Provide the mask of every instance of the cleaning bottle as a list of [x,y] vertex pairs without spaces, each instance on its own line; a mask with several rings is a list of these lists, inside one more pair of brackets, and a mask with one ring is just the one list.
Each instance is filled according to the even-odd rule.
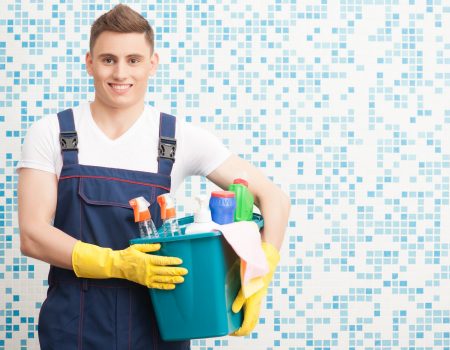
[[176,236],[181,235],[181,231],[176,217],[175,200],[170,194],[166,193],[161,195],[157,197],[157,201],[161,208],[161,218],[163,222],[161,229],[165,237]]
[[232,223],[234,220],[234,214],[236,206],[236,201],[234,192],[229,191],[212,191],[209,205],[211,212],[212,220],[219,225]]
[[213,230],[218,228],[218,225],[212,221],[211,212],[209,208],[209,197],[205,195],[200,195],[195,197],[198,204],[198,208],[194,215],[194,222],[186,227],[185,234],[199,233],[203,233],[210,232]]
[[135,221],[139,223],[139,230],[141,238],[150,237],[152,238],[159,237],[157,230],[151,216],[150,212],[148,208],[151,204],[143,197],[137,197],[129,201],[130,206],[133,208]]
[[234,221],[251,221],[253,218],[253,212],[254,198],[248,188],[248,182],[245,180],[237,177],[229,187],[228,190],[234,192],[236,197],[236,208],[235,212]]

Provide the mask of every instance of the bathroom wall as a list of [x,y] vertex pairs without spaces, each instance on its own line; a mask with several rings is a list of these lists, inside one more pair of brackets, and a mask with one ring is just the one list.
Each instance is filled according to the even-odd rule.
[[[198,124],[216,134],[233,152],[255,164],[291,197],[292,208],[280,265],[260,315],[260,323],[249,338],[226,337],[192,341],[194,350],[227,349],[283,349],[450,349],[449,169],[450,79],[450,3],[441,0],[201,1],[122,1],[142,13],[156,30],[156,47],[161,59],[160,71],[149,83],[147,102],[188,122]],[[92,81],[85,72],[84,58],[88,45],[90,23],[117,2],[86,0],[37,1],[1,0],[0,9],[0,349],[38,349],[37,316],[45,295],[47,265],[20,254],[17,214],[17,176],[15,170],[24,136],[32,122],[93,97]],[[179,211],[188,215],[195,207],[191,196],[214,188],[203,178],[188,178],[177,192]]]

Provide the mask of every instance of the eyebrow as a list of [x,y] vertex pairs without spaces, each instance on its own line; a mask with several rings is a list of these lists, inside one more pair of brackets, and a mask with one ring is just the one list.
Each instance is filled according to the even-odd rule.
[[[97,56],[100,58],[108,57],[117,58],[117,56],[113,54],[109,53],[104,53]],[[131,57],[135,57],[144,58],[144,56],[140,54],[136,53],[132,54],[130,54],[126,56],[127,58]]]

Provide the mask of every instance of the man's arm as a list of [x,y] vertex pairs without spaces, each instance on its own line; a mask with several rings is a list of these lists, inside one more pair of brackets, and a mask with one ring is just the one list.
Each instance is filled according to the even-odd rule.
[[254,196],[255,200],[255,205],[259,208],[264,219],[264,228],[262,234],[262,240],[271,244],[280,250],[283,241],[289,215],[290,207],[290,201],[286,194],[283,192],[260,171],[255,167],[246,161],[235,155],[231,155],[228,159],[223,162],[217,169],[207,176],[208,179],[225,190],[233,181],[237,177],[245,175],[249,185],[249,189]]
[[19,220],[21,244],[21,252],[25,255],[38,259],[59,267],[74,270],[77,277],[96,278],[123,278],[144,285],[149,288],[168,289],[174,289],[175,285],[184,281],[183,277],[188,271],[184,268],[171,266],[181,264],[182,260],[172,257],[163,257],[146,253],[159,250],[159,244],[144,244],[132,246],[125,250],[115,251],[79,241],[60,230],[52,226],[51,222],[54,216],[57,202],[57,180],[55,175],[48,172],[33,169],[21,168],[19,175]]
[[23,254],[46,262],[56,266],[68,269],[72,269],[72,251],[77,240],[60,230],[52,226],[52,222],[55,212],[57,200],[57,179],[56,175],[45,171],[27,168],[21,168],[19,174],[18,194],[20,238],[20,249]]

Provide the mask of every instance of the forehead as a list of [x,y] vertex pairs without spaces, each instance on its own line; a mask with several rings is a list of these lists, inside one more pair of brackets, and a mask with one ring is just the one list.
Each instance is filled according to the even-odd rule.
[[150,43],[146,40],[145,33],[120,33],[108,31],[104,31],[98,36],[95,42],[93,49],[95,55],[99,55],[107,53],[118,55],[126,55],[132,53],[139,53],[143,55],[150,55],[151,51]]

